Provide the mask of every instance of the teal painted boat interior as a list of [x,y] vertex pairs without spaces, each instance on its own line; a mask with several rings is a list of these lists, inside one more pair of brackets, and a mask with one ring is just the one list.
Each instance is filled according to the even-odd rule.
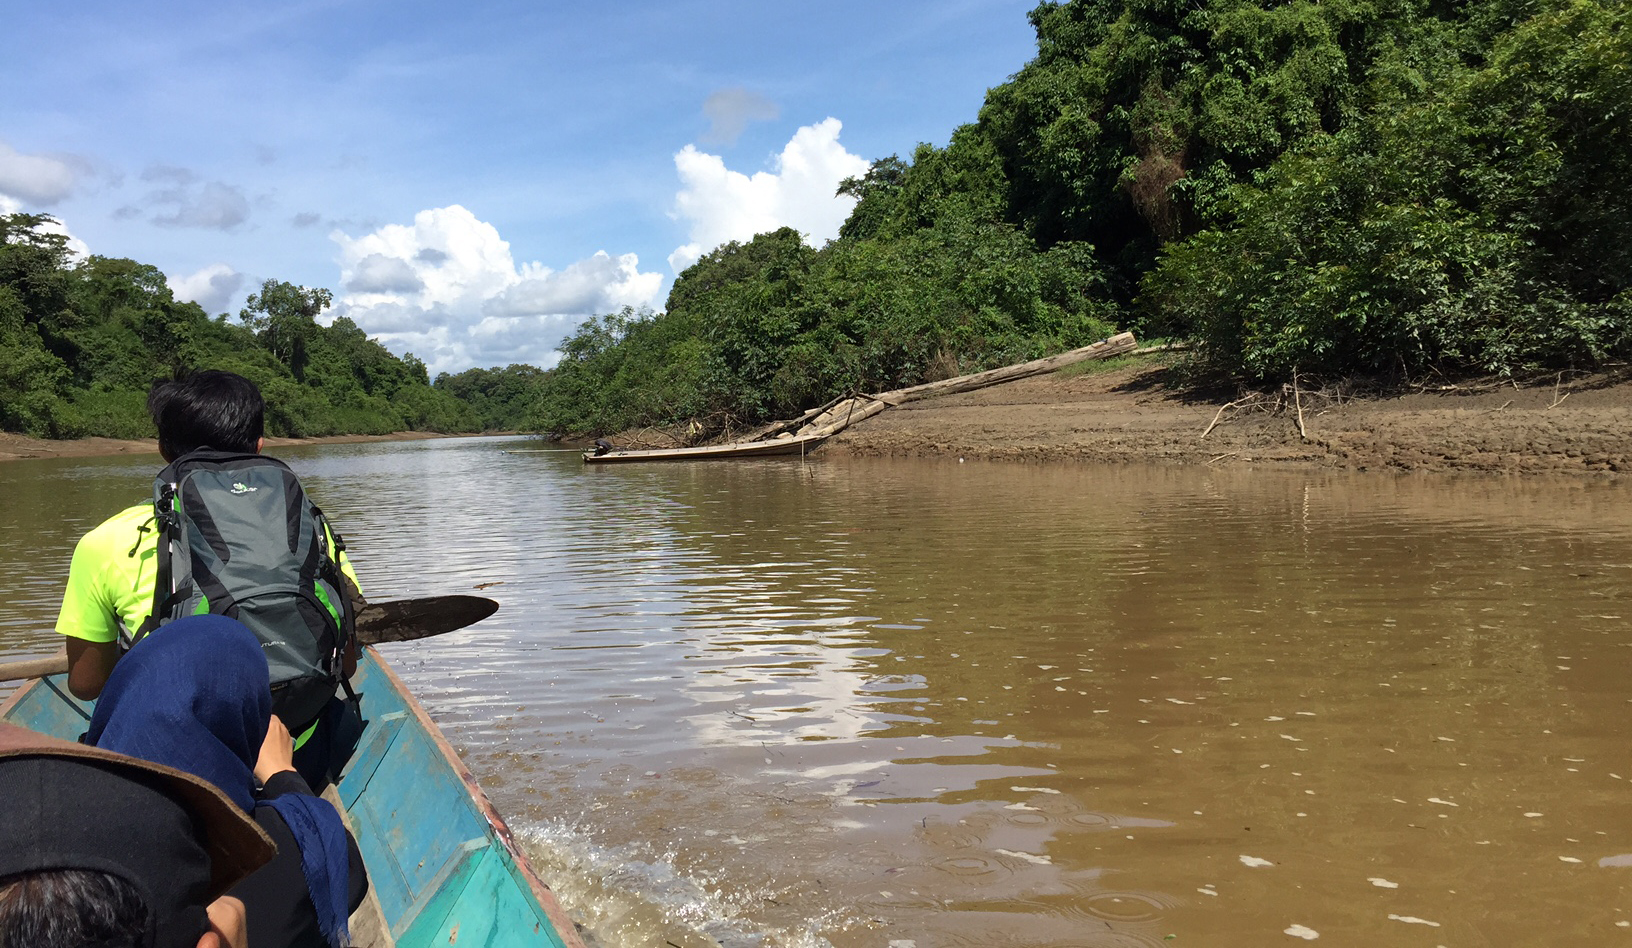
[[[397,948],[542,946],[579,948],[576,932],[564,937],[530,883],[513,850],[500,835],[509,835],[465,770],[449,759],[445,742],[399,683],[382,667],[373,649],[365,649],[352,687],[361,694],[367,726],[336,788],[351,820],[377,898]],[[50,676],[19,690],[4,707],[4,720],[71,741],[83,734],[94,704],[73,698],[62,676]]]

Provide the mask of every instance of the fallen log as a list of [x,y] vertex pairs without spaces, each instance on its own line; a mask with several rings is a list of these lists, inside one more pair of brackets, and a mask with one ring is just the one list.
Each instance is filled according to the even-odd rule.
[[964,392],[1051,372],[1079,362],[1105,358],[1130,352],[1138,347],[1133,333],[1125,332],[1088,346],[1040,359],[987,371],[919,385],[886,393],[878,398],[897,404],[920,399]]

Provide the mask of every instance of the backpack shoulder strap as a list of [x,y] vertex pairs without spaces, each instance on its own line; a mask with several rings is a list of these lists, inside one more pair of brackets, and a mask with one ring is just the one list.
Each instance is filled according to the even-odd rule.
[[355,587],[344,574],[340,567],[340,556],[347,548],[341,535],[334,529],[321,509],[308,498],[307,502],[318,530],[323,552],[322,562],[320,566],[320,577],[328,581],[338,594],[339,601],[336,605],[340,614],[338,651],[343,654],[355,633],[355,604],[353,600],[353,591]]
[[154,599],[149,614],[123,645],[126,649],[147,636],[159,626],[175,603],[174,544],[179,530],[179,517],[176,500],[179,475],[176,462],[171,462],[154,479],[154,528],[157,534],[156,542]]

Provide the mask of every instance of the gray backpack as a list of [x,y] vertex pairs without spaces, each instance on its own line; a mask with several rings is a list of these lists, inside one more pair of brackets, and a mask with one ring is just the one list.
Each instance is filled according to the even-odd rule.
[[259,638],[270,668],[274,711],[296,735],[317,718],[342,681],[342,657],[354,631],[354,615],[337,563],[342,544],[285,463],[267,456],[198,449],[175,460],[156,477],[154,487],[155,516],[159,532],[155,602],[151,615],[133,637],[133,643],[163,624],[188,615],[210,613],[229,616],[247,625]]

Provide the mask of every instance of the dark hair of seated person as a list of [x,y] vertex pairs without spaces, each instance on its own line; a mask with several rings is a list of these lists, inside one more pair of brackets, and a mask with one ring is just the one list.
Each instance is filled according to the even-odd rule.
[[264,400],[257,386],[242,376],[222,370],[204,370],[181,374],[175,378],[156,382],[149,390],[147,401],[148,411],[157,428],[160,453],[170,461],[197,449],[206,447],[229,452],[254,453],[264,432]]
[[116,876],[96,870],[58,869],[23,872],[0,880],[0,948],[38,948],[43,945],[58,948],[136,948],[144,943],[149,923],[148,909],[136,887]]

